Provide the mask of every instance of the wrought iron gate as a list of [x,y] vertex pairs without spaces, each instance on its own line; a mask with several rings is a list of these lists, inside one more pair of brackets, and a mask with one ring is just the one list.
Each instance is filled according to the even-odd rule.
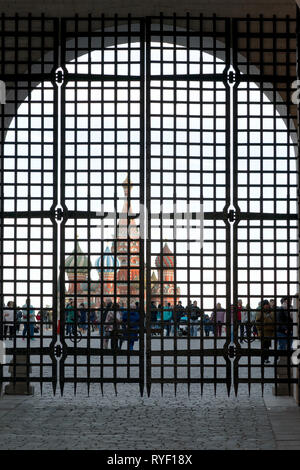
[[[135,18],[78,17],[55,20],[44,18],[7,18],[2,14],[0,77],[5,83],[7,103],[1,107],[1,274],[1,306],[30,297],[33,307],[23,307],[26,344],[15,331],[12,346],[7,348],[7,364],[0,366],[1,382],[51,382],[55,391],[58,375],[61,392],[67,383],[87,385],[113,383],[137,383],[150,394],[152,384],[174,383],[175,393],[179,384],[200,384],[201,394],[205,383],[238,391],[239,384],[270,383],[299,384],[299,367],[292,364],[289,352],[278,350],[277,319],[273,325],[271,357],[287,357],[286,376],[279,376],[277,364],[265,364],[266,343],[255,336],[256,303],[272,296],[278,305],[280,298],[298,293],[298,228],[296,144],[296,106],[291,103],[292,86],[295,79],[296,47],[295,21],[291,19],[232,19],[202,16]],[[33,344],[30,339],[30,309],[40,313],[39,331]],[[240,321],[239,297],[249,305]],[[25,379],[20,376],[17,366],[25,359]],[[10,324],[0,315],[0,331]],[[14,325],[18,326],[17,315],[21,309],[14,309]],[[298,338],[295,314],[293,339]],[[180,315],[179,300],[186,309]],[[13,359],[13,368],[8,371],[9,360]],[[108,349],[108,332],[113,348]],[[176,310],[170,322],[168,312]],[[121,311],[124,321],[117,322]]]
[[[1,306],[0,325],[1,339],[5,338],[5,331],[11,325],[3,315],[3,307],[10,301],[14,302],[13,318],[14,330],[11,341],[6,341],[6,356],[8,361],[12,360],[10,372],[5,365],[0,366],[1,385],[9,380],[28,389],[30,382],[39,382],[42,390],[43,383],[50,382],[55,390],[57,382],[57,369],[54,351],[57,335],[57,228],[55,221],[55,208],[57,204],[57,187],[56,183],[58,171],[57,162],[58,140],[57,126],[58,112],[58,95],[55,80],[55,71],[58,66],[59,39],[57,35],[59,21],[55,19],[24,17],[5,18],[3,14],[1,18],[0,47],[1,54],[0,67],[1,86],[6,85],[6,104],[1,106],[1,250]],[[39,339],[32,343],[28,334],[23,340],[16,330],[20,328],[18,313],[23,306],[23,328],[33,328],[32,317],[47,305],[52,314],[47,320],[42,316]]]
[[[258,383],[264,388],[264,384],[273,383],[277,395],[279,384],[286,383],[291,393],[293,383],[298,383],[297,366],[291,359],[292,346],[283,352],[278,330],[283,328],[279,314],[274,319],[274,330],[270,336],[262,326],[261,343],[251,340],[251,309],[253,303],[272,298],[278,307],[286,295],[293,301],[289,307],[293,325],[289,334],[289,342],[299,337],[297,330],[299,319],[297,300],[298,288],[298,262],[297,145],[297,110],[292,101],[293,88],[296,77],[296,22],[288,18],[255,19],[249,18],[233,20],[233,66],[235,70],[233,94],[233,202],[235,213],[233,228],[233,301],[236,306],[240,297],[245,298],[249,308],[245,312],[244,323],[244,335],[246,346],[241,347],[243,328],[235,316],[234,329],[235,356],[234,365],[234,385],[236,393],[240,383],[247,383],[250,391],[251,384]],[[269,342],[269,336],[273,338],[269,354],[265,349],[265,341]],[[269,356],[273,361],[269,364],[263,361]]]

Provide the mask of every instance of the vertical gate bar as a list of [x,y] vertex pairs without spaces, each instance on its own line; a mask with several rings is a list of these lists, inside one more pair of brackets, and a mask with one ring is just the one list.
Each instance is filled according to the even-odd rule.
[[[4,258],[3,254],[4,248],[4,220],[3,216],[4,208],[4,188],[3,184],[0,184],[0,211],[1,215],[0,220],[0,263],[1,267],[0,272],[0,319],[0,340],[4,339],[3,338],[3,314],[4,298],[3,285],[4,277],[3,266],[4,266],[3,262]],[[4,105],[0,103],[1,121],[1,140],[0,144],[1,148],[0,161],[0,173],[1,181],[5,180],[4,179],[4,151],[5,129],[5,116]],[[5,15],[3,12],[1,15],[1,30],[0,41],[1,63],[1,73],[4,77],[5,69],[5,47],[4,43],[5,33]],[[3,380],[3,370],[4,366],[0,360],[0,396],[2,396]],[[15,269],[14,272],[14,279],[15,277],[14,285],[15,293],[16,291],[15,286],[16,282]],[[15,364],[14,366],[13,377],[15,376]],[[16,293],[14,299],[16,303]]]
[[[74,170],[75,188],[75,199],[74,204],[75,214],[74,227],[75,225],[74,242],[74,271],[75,275],[74,294],[74,328],[77,333],[78,326],[78,279],[79,275],[78,256],[78,246],[77,242],[78,230],[78,220],[77,216],[78,210],[78,195],[79,191],[78,180],[78,162],[76,157],[74,161],[75,172]],[[77,336],[74,336],[74,345],[71,349],[73,350],[74,372],[74,396],[77,392],[78,378],[78,360],[77,356],[78,352]],[[76,61],[75,72],[78,73],[78,57],[79,49],[78,45],[79,31],[79,16],[77,13],[74,18],[75,32],[75,47]],[[75,94],[74,113],[76,122],[78,122],[78,102],[79,86],[77,80],[74,85],[75,89]],[[78,136],[76,131],[74,137],[74,144],[77,149],[78,143]],[[62,159],[65,160],[65,152],[62,156]],[[65,125],[64,126],[64,133],[66,132]],[[64,245],[65,243],[65,236],[64,238]],[[64,259],[64,265],[65,263],[65,257]]]
[[[118,210],[117,206],[118,176],[117,166],[118,152],[117,138],[118,96],[118,81],[117,83],[118,67],[118,14],[114,14],[114,45],[113,49],[114,55],[114,73],[115,77],[114,84],[114,127],[114,183],[114,203],[116,214]],[[127,160],[128,176],[128,199],[127,212],[126,216],[127,238],[127,294],[128,296],[130,281],[130,269],[129,271],[131,245],[129,240],[130,236],[130,232],[128,215],[129,208],[131,205],[131,200],[130,185],[131,179],[130,170],[131,172],[129,154]],[[117,385],[116,381],[117,377],[116,356],[117,353],[115,349],[111,348],[113,357],[113,383],[116,397],[117,395]],[[114,289],[113,308],[113,329],[115,328],[117,311],[116,307],[117,305],[117,288]],[[128,45],[129,61],[130,63],[130,35],[129,18],[128,16],[127,21]],[[130,97],[127,95],[127,106],[129,106]],[[130,95],[130,85],[128,85],[128,95]],[[130,129],[130,124],[128,124],[128,128]],[[112,338],[111,343],[112,345]]]
[[[191,377],[191,345],[193,344],[193,340],[191,340],[191,328],[193,328],[193,334],[194,332],[194,325],[190,326],[191,321],[192,307],[190,295],[190,283],[191,279],[190,274],[191,269],[190,262],[190,246],[191,248],[190,239],[190,221],[188,218],[187,223],[187,262],[188,298],[188,305],[189,305],[187,313],[188,324],[187,339],[187,385],[188,395],[190,395]],[[187,208],[190,204],[190,156],[191,152],[190,143],[189,120],[187,122],[187,153],[186,157],[187,161],[186,169],[187,181],[187,186],[188,190],[187,195]],[[190,117],[190,93],[189,70],[188,66],[187,75],[187,116]],[[186,15],[187,35],[187,41],[186,45],[189,46],[189,30],[190,24],[189,19],[189,15],[188,11]],[[201,354],[200,359],[200,363],[201,379],[203,379],[203,357]],[[187,46],[187,56],[189,60],[189,51]],[[202,387],[201,390],[202,393]]]
[[[88,292],[87,297],[87,317],[90,317],[91,307],[91,284],[92,280],[91,271],[91,262],[90,264],[91,256],[91,218],[88,216],[87,223],[87,257],[88,261],[87,282],[87,288]],[[88,138],[87,147],[88,151],[87,166],[87,176],[88,180],[87,189],[87,209],[89,215],[91,212],[91,171],[90,158],[91,152],[90,137],[90,133],[88,133]],[[91,356],[90,352],[91,346],[91,331],[88,327],[87,334],[87,387],[88,395],[90,394],[91,376]],[[87,105],[88,109],[87,113],[88,129],[91,130],[91,82],[88,82],[87,87]],[[89,13],[87,22],[88,26],[88,51],[92,50],[91,44],[92,30],[92,17]],[[88,77],[91,77],[91,54],[89,54],[88,65]]]
[[[27,327],[29,331],[27,335],[26,341],[27,345],[26,374],[26,381],[27,391],[29,394],[30,382],[29,378],[30,374],[30,359],[31,353],[30,349],[31,331],[31,310],[26,300]],[[29,240],[31,239],[32,227],[32,220],[30,219],[28,228],[27,251],[27,294],[25,299],[30,299],[30,278],[31,280],[30,271],[30,245]],[[28,178],[27,208],[27,210],[31,211],[31,200],[30,202],[31,194],[31,160],[29,157],[27,170]],[[32,127],[32,107],[31,96],[28,96],[28,104],[29,126],[30,130]],[[31,23],[29,19],[31,15],[29,13],[28,18],[28,29],[29,35],[31,32]],[[28,80],[28,92],[32,86],[32,82],[30,78]],[[18,36],[16,36],[15,42],[16,50],[18,47]],[[31,67],[30,59],[28,57],[28,63],[27,65],[30,71]],[[15,85],[15,89],[19,88],[18,87],[17,77],[16,76]],[[18,57],[16,57],[17,65],[19,62]],[[35,314],[35,303],[33,307]],[[31,144],[31,136],[29,142]],[[17,21],[18,26],[20,21]]]
[[[215,310],[216,305],[217,287],[216,281],[217,277],[217,226],[218,222],[214,219],[213,226],[213,265],[215,268],[213,271],[213,305]],[[217,110],[216,101],[216,90],[217,84],[215,81],[213,84],[213,128],[215,133],[214,140],[215,146],[217,146],[217,118],[216,114]],[[216,385],[217,369],[217,349],[216,332],[215,328],[214,335],[213,367],[214,383],[214,393],[216,397],[216,391],[217,383]],[[213,178],[214,196],[213,209],[216,213],[216,207],[217,203],[216,199],[217,195],[217,176],[216,172],[217,168],[217,162],[215,157],[212,162],[213,164]],[[214,56],[213,54],[214,73],[216,73],[215,66],[216,68],[216,26],[215,17],[214,15],[213,24],[213,45],[212,47]],[[203,98],[203,85],[201,82],[200,87],[202,96]],[[202,386],[201,395],[203,392],[203,388]],[[201,108],[203,108],[202,103],[201,104]],[[201,97],[201,102],[203,100]],[[216,149],[215,152],[216,155]]]
[[[214,260],[213,264],[215,267],[213,274],[213,304],[215,309],[217,302],[217,232],[218,234],[217,225],[219,223],[215,220],[213,224],[213,232],[214,254]],[[213,109],[214,122],[213,127],[215,131],[215,146],[217,143],[217,92],[217,81],[213,85]],[[216,382],[217,374],[217,346],[216,335],[217,333],[215,329],[214,334],[213,362],[214,378],[214,391],[215,397],[217,392],[217,380]],[[218,211],[217,210],[217,165],[217,161],[214,157],[213,164],[213,186],[215,189],[214,194],[215,198],[214,203],[214,212]],[[216,37],[217,33],[216,26],[216,17],[214,14],[213,21],[213,51],[214,69],[214,73],[216,73],[216,58],[217,48]],[[201,327],[201,349],[203,352],[203,332]],[[201,396],[203,393],[203,384],[201,390]],[[203,366],[203,355],[202,357],[202,368]],[[201,379],[203,382],[203,371]],[[205,311],[202,313],[205,314]]]
[[[177,135],[176,130],[174,132],[173,155],[174,153],[173,162],[173,199],[174,217],[173,228],[174,250],[173,249],[174,257],[174,275],[173,308],[173,314],[174,336],[173,344],[174,344],[173,366],[174,376],[174,392],[176,397],[177,391],[177,363],[178,365],[177,356],[177,324],[176,311],[177,289],[177,221],[176,217],[177,213],[177,201],[176,197],[177,179],[177,157],[176,159]],[[173,15],[173,56],[176,62],[176,12]],[[177,82],[174,78],[174,110],[175,122],[176,124],[177,108]],[[176,125],[173,127],[176,129]]]
[[[273,111],[273,125],[274,133],[273,131],[274,145],[274,171],[275,175],[274,180],[274,196],[273,194],[275,204],[274,213],[277,213],[276,194],[277,178],[276,180],[277,170],[277,153],[276,112],[276,107],[277,101],[276,97],[277,91],[277,87],[280,88],[280,84],[276,81],[277,73],[276,74],[277,67],[276,58],[273,63],[274,77],[275,79],[273,87],[273,104],[274,102]],[[275,294],[275,301],[277,306],[277,244],[277,222],[275,219],[274,224],[274,272]],[[277,48],[276,47],[277,42],[276,33],[276,17],[273,16],[272,25],[272,42],[273,56],[275,56]],[[278,388],[277,373],[277,363],[276,359],[274,363],[275,383],[275,394],[277,395]],[[275,351],[277,348],[277,332],[275,332]],[[261,66],[263,66],[263,59],[261,53]],[[276,317],[275,320],[275,327],[277,331]],[[287,112],[287,120],[289,120],[289,116]],[[263,96],[263,92],[261,95],[261,101]],[[288,262],[289,256],[287,256],[287,264]],[[261,123],[261,129],[262,127],[262,121]],[[289,147],[288,143],[287,145],[288,149]],[[278,223],[280,226],[280,221]],[[286,104],[288,105],[288,101]],[[262,173],[261,176],[262,179]]]
[[234,59],[235,47],[234,49],[235,42],[232,43],[232,35],[236,36],[234,33],[237,26],[236,20],[227,19],[225,28],[226,28],[225,42],[226,54],[225,82],[226,96],[226,203],[223,214],[226,228],[226,311],[226,341],[224,347],[226,366],[226,383],[228,396],[230,395],[232,383],[232,365],[228,353],[228,349],[232,339],[231,337],[232,323],[233,319],[231,309],[231,269],[234,269],[231,266],[231,229],[227,214],[231,201],[231,145],[234,146],[235,138],[234,129],[233,132],[233,141],[231,144],[231,113],[233,113],[233,124],[235,120],[234,108],[232,111],[231,108],[231,89],[228,82],[228,78],[227,74],[231,64],[231,50],[233,50],[233,61]]
[[[286,85],[286,96],[287,116],[286,123],[288,140],[287,143],[287,169],[288,179],[287,183],[289,186],[291,171],[290,165],[291,147],[290,142],[291,136],[290,121],[292,117],[290,102],[291,91],[290,87],[291,83],[290,66],[290,27],[289,15],[287,15],[285,23],[286,41],[286,57],[287,55],[286,64],[286,76],[287,80]],[[290,396],[292,393],[291,374],[292,370],[290,341],[289,340],[287,349],[288,353],[287,362],[287,368],[288,392]],[[291,299],[290,282],[291,282],[290,269],[290,239],[287,244],[287,295],[289,299]],[[287,205],[287,233],[291,234],[290,203],[288,200]],[[292,318],[294,316],[292,308],[292,303],[290,302],[288,311]],[[275,44],[277,43],[276,30],[273,32]],[[293,340],[293,332],[294,328],[292,324],[291,341]],[[277,241],[277,229],[276,234],[275,241]],[[275,146],[275,153],[276,151],[276,144]],[[273,47],[276,51],[277,48]]]
[[[126,196],[127,198],[127,203],[126,226],[127,230],[126,235],[126,254],[125,252],[126,260],[126,289],[127,307],[129,314],[128,313],[127,318],[128,340],[130,337],[130,332],[133,327],[130,316],[131,308],[133,304],[131,297],[131,281],[130,277],[131,269],[130,271],[131,255],[131,231],[129,215],[129,209],[132,203],[132,198],[130,189],[131,187],[131,163],[128,155],[128,184]],[[127,343],[127,369],[128,373],[127,378],[130,379],[131,377],[131,358],[129,340]],[[130,36],[128,42],[128,48],[130,48]],[[116,20],[116,14],[115,17]],[[128,29],[128,23],[127,26]],[[130,85],[129,88],[130,91]]]
[[[276,119],[276,94],[277,82],[275,82],[275,86],[273,86],[273,92],[272,96],[274,105],[273,112],[273,125],[274,133],[273,131],[274,141],[274,170],[275,176],[277,173],[277,148]],[[277,224],[274,220],[274,245],[273,243],[274,251],[274,292],[275,306],[277,306],[277,242],[276,244],[277,236]],[[277,379],[277,360],[275,357],[274,359],[275,391],[275,395],[277,395],[278,384]],[[276,24],[273,18],[273,41],[272,43],[274,54],[276,50]],[[274,317],[275,321],[275,338],[274,340],[275,352],[277,352],[277,332],[276,334],[277,327],[276,316],[277,318],[276,308],[275,311]],[[274,177],[274,192],[273,196],[275,205],[274,210],[275,214],[277,212],[276,195],[276,183],[277,185],[276,177]],[[263,67],[264,62],[261,57],[261,66]],[[276,66],[274,66],[275,72],[276,70]],[[274,73],[274,77],[276,77],[276,73]],[[263,160],[262,156],[260,160]]]
[[[55,219],[52,220],[53,226],[53,262],[52,279],[53,287],[52,310],[52,341],[50,345],[50,349],[52,357],[52,382],[54,395],[56,392],[58,379],[57,368],[57,360],[55,356],[54,348],[58,337],[57,323],[58,315],[58,262],[58,228]],[[59,122],[58,118],[59,108],[58,86],[53,83],[54,101],[53,126],[54,130],[54,139],[53,143],[54,149],[53,176],[53,203],[52,210],[54,210],[58,203],[58,189],[57,185],[59,168],[58,167],[58,150],[59,142],[58,138],[59,132]],[[59,35],[55,34],[54,37],[54,69],[58,67],[59,63],[59,49],[60,45],[59,43],[60,39]],[[60,22],[58,18],[54,18],[54,31],[60,31]]]
[[[247,84],[247,143],[250,139],[250,131],[249,133],[250,125],[250,84],[248,82]],[[251,222],[247,220],[247,233],[248,237],[247,242],[247,267],[251,266],[250,265],[250,252]],[[251,390],[251,386],[252,364],[252,358],[249,353],[248,360],[248,392],[250,396]],[[246,26],[247,30],[247,36],[246,40],[247,48],[247,58],[249,61],[250,39],[250,26],[248,21]],[[247,196],[249,199],[249,192],[250,194],[249,187],[249,156],[248,154],[247,167],[248,169],[246,179],[247,177]],[[247,272],[247,291],[250,299],[250,286],[251,286],[249,278],[249,272]],[[250,207],[250,202],[248,198],[247,205],[247,209],[249,213]],[[250,74],[249,66],[249,62],[247,62],[247,73]]]
[[[297,317],[298,323],[297,327],[298,335],[298,344],[300,344],[300,250],[299,244],[300,234],[300,114],[299,95],[300,73],[300,9],[297,4],[296,19],[296,25],[297,47],[296,53],[297,81],[297,122],[298,126],[297,131],[297,141],[298,145],[297,160],[297,171],[298,189],[297,187],[298,217],[297,221],[298,223],[298,231],[297,229],[298,237],[298,288]],[[297,368],[298,381],[297,382],[297,401],[299,407],[300,405],[300,362]]]
[[[264,246],[263,243],[264,237],[263,233],[264,223],[263,219],[259,221],[260,227],[260,254],[261,258],[260,269],[260,280],[261,302],[263,301],[264,295],[263,272],[263,250]],[[260,51],[260,73],[263,77],[264,73],[264,59],[263,61],[264,53],[264,20],[263,15],[259,15],[259,29]],[[261,313],[262,329],[260,357],[261,365],[261,391],[263,397],[264,387],[264,356],[263,352],[264,338],[264,315]],[[263,153],[263,95],[264,97],[263,90],[264,83],[262,83],[260,89],[260,126],[261,156]],[[263,179],[263,170],[261,166],[260,171],[260,211],[262,215],[264,209],[263,205],[263,187],[262,183]],[[250,141],[250,131],[251,127],[249,125],[248,130],[248,134],[249,136],[248,141]],[[274,37],[273,35],[272,47],[274,52]],[[251,82],[249,82],[248,86],[251,90]],[[276,78],[276,65],[274,69]],[[273,28],[275,23],[273,17]],[[251,38],[250,40],[250,49],[251,47]],[[250,101],[250,93],[249,95],[249,103]],[[273,116],[274,114],[274,106],[273,109]],[[248,169],[248,170],[250,174],[250,170]]]
[[145,356],[145,318],[151,315],[145,304],[145,279],[146,281],[146,291],[147,289],[147,282],[151,285],[150,278],[147,278],[145,271],[145,239],[147,236],[147,231],[145,231],[145,23],[143,19],[139,21],[140,35],[140,72],[141,76],[140,85],[140,127],[141,131],[140,138],[140,166],[139,185],[140,189],[139,200],[140,224],[139,235],[140,233],[139,254],[139,291],[140,323],[139,327],[140,331],[139,358],[139,370],[140,392],[142,397],[144,393],[145,371],[144,354]]
[[[297,121],[298,125],[297,130],[297,140],[298,148],[296,169],[297,167],[297,198],[298,216],[297,220],[298,224],[298,291],[297,314],[297,332],[298,344],[300,344],[300,257],[299,253],[300,225],[300,117],[299,94],[300,72],[300,9],[298,4],[296,10],[296,49],[296,66],[297,70],[296,75],[298,83],[297,88]],[[297,368],[297,401],[299,407],[300,405],[300,362]]]
[[[103,290],[104,282],[103,283],[104,275],[104,219],[101,218],[101,286],[101,303],[100,310],[101,340],[100,349],[102,350],[102,354],[100,354],[100,386],[102,397],[104,393],[104,356],[103,352],[104,346],[104,328],[106,307],[104,309],[104,288]],[[101,16],[101,34],[100,38],[101,42],[101,60],[100,65],[102,74],[104,75],[104,38],[105,18],[103,13]],[[113,236],[114,265],[113,278],[113,289],[116,290],[116,264],[117,254],[116,235],[114,231]],[[102,108],[101,119],[101,156],[104,157],[104,113]],[[104,210],[104,195],[105,191],[104,182],[104,165],[101,165],[101,178],[102,188],[101,197],[102,207]],[[101,98],[103,101],[104,89],[104,83],[101,79]],[[115,230],[116,223],[115,222],[113,230]]]
[[[232,248],[233,252],[232,279],[232,288],[233,312],[233,342],[238,352],[239,349],[238,310],[237,312],[238,299],[238,271],[237,273],[238,265],[237,261],[238,259],[238,228],[235,221],[232,228],[233,245]],[[233,187],[232,190],[233,198],[232,203],[235,209],[238,207],[238,203],[237,184],[238,180],[237,176],[238,166],[238,151],[237,147],[238,143],[238,85],[236,82],[232,88],[233,98],[233,146],[232,175],[232,183]],[[236,354],[233,360],[234,378],[233,376],[235,396],[238,392],[239,364],[240,357]],[[232,46],[237,45],[235,41],[232,41]],[[235,70],[237,73],[236,65],[235,63]],[[237,27],[238,29],[238,22]]]
[[[164,232],[163,227],[164,221],[162,212],[163,210],[163,127],[161,123],[160,138],[160,206],[159,212],[160,222],[160,260],[159,264],[160,274],[160,306],[161,304],[160,315],[161,320],[160,339],[161,352],[160,357],[160,371],[161,389],[161,393],[163,396],[164,382],[164,353],[163,355],[164,347],[164,317],[163,313],[164,295],[164,285],[163,281],[164,277],[163,249],[163,234]],[[160,25],[160,56],[163,64],[163,33],[162,35],[163,27],[163,13],[160,13],[159,23]],[[160,92],[161,114],[161,121],[163,118],[163,91],[164,83],[163,76],[160,80]],[[162,64],[161,71],[163,68]],[[151,154],[152,157],[152,151]]]
[[[60,255],[59,278],[59,308],[60,330],[60,341],[62,345],[63,355],[60,360],[59,365],[59,378],[61,395],[63,395],[66,380],[65,373],[65,363],[68,349],[65,339],[66,312],[65,311],[65,231],[66,218],[64,218],[60,225]],[[60,124],[60,153],[61,151],[60,168],[57,170],[60,171],[60,203],[65,213],[66,210],[65,187],[65,125],[66,103],[66,82],[65,80],[61,87],[60,98],[60,113],[61,117]],[[67,24],[67,19],[62,19],[60,25],[61,23],[61,66],[65,71],[66,61],[66,46],[67,38],[66,34]],[[74,273],[76,273],[76,269],[74,269]]]
[[[40,268],[40,294],[39,298],[41,317],[43,316],[42,312],[43,304],[43,287],[44,269],[43,271],[44,264],[43,251],[44,243],[43,245],[44,227],[44,218],[41,218],[41,242],[40,257],[41,261]],[[43,323],[40,323],[40,328],[39,332],[40,336],[40,357],[39,359],[40,363],[39,372],[40,376],[40,380],[42,379],[43,367],[43,357],[42,353],[43,341]],[[45,91],[43,82],[41,85],[41,115],[44,116],[44,95]],[[41,179],[41,195],[42,201],[44,198],[44,172],[42,172]],[[41,141],[44,145],[44,119],[42,119],[41,128]],[[44,15],[41,16],[41,22],[42,38],[44,38]],[[28,45],[31,51],[32,47],[32,42],[30,37]],[[41,72],[43,72],[43,64],[44,56],[41,59]],[[42,395],[43,387],[42,380],[40,383],[40,392]],[[42,48],[43,51],[43,45]],[[40,208],[43,209],[43,207]]]
[[[204,297],[204,277],[203,273],[204,267],[203,265],[204,241],[201,233],[202,243],[202,247],[200,246],[201,253],[200,254],[200,264],[199,281],[201,293],[200,302],[200,309],[203,315],[205,314],[203,305]],[[200,68],[199,72],[201,77],[203,74],[203,64],[204,60],[203,53],[204,46],[203,41],[203,37],[204,25],[203,14],[201,13],[199,17],[199,38],[200,58],[199,62]],[[204,130],[204,116],[203,118],[204,111],[203,98],[204,94],[203,91],[204,85],[202,81],[200,81],[199,86],[200,121],[201,124],[199,132],[200,132],[200,142],[203,143]],[[203,183],[204,185],[203,177],[204,167],[203,160],[204,156],[203,147],[202,144],[199,148],[200,156],[200,162],[199,166],[200,170],[200,203],[203,204]],[[203,370],[203,360],[200,359],[199,364],[199,368],[200,376],[203,383],[203,376],[202,378]],[[201,397],[203,394],[203,384],[202,382],[200,387],[201,393]],[[214,381],[216,381],[216,368],[214,367]],[[216,257],[214,253],[214,258],[213,265],[216,266]],[[214,337],[214,350],[217,346]],[[215,356],[214,357],[214,365],[215,367]],[[215,121],[213,127],[215,130]],[[213,251],[216,253],[216,250]],[[204,351],[201,352],[204,354]]]
[[146,76],[145,97],[145,101],[144,105],[145,109],[145,138],[146,150],[145,154],[146,162],[146,171],[145,178],[146,188],[145,192],[146,216],[146,386],[148,398],[151,393],[151,380],[152,376],[151,363],[152,362],[151,351],[151,306],[151,236],[152,232],[151,221],[151,204],[150,200],[151,196],[151,116],[151,99],[150,95],[151,91],[151,79],[150,75],[151,71],[151,18],[147,17],[145,24],[145,36],[146,40],[145,55],[145,72]]

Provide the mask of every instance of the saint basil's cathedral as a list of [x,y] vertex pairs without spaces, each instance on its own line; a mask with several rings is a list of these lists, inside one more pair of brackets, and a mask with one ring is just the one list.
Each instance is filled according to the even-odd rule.
[[[126,305],[128,294],[131,303],[139,302],[139,251],[140,247],[139,232],[133,217],[128,220],[128,215],[133,214],[129,202],[132,185],[127,177],[123,184],[125,199],[121,216],[117,226],[117,233],[116,242],[112,242],[111,247],[107,246],[103,255],[96,260],[95,267],[98,272],[99,280],[88,283],[90,262],[87,255],[83,252],[77,239],[75,251],[65,260],[65,269],[68,279],[68,284],[65,295],[67,300],[76,294],[77,306],[81,303],[88,305],[88,295],[90,299],[90,307],[100,308],[101,303],[116,302],[122,305]],[[168,302],[174,306],[174,267],[174,256],[166,242],[163,247],[163,253],[158,255],[154,261],[158,272],[153,271],[151,278],[151,300],[159,304]],[[176,303],[180,295],[180,288],[176,287]],[[144,283],[144,300],[146,303],[146,287]],[[128,256],[130,260],[129,268],[127,264]],[[161,286],[164,290],[161,298]],[[128,253],[128,237],[130,248]],[[160,268],[162,259],[163,269]]]

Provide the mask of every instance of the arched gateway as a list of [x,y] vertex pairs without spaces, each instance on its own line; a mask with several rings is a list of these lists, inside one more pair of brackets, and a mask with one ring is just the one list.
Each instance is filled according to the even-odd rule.
[[[298,290],[298,217],[296,149],[296,105],[290,101],[296,77],[296,22],[290,18],[244,19],[162,16],[151,18],[54,18],[2,18],[0,78],[6,85],[6,104],[1,106],[1,270],[2,274],[0,332],[8,323],[4,315],[8,301],[15,302],[14,327],[18,326],[17,313],[24,310],[21,325],[6,349],[7,364],[0,366],[1,384],[9,379],[9,361],[16,367],[19,355],[26,356],[27,382],[51,383],[53,387],[77,384],[136,383],[150,394],[152,384],[181,383],[219,386],[237,392],[241,384],[265,386],[287,384],[290,390],[299,383],[298,366],[293,363],[291,341],[298,336],[295,303]],[[266,299],[275,301],[269,333],[258,315]],[[290,315],[288,339],[280,337],[281,298],[291,299],[283,313]],[[23,327],[36,320],[33,313],[26,316],[26,309],[40,315],[33,343],[28,332],[22,340]],[[123,342],[121,348],[107,349],[107,334],[113,330]],[[104,321],[108,312],[116,312],[110,325]],[[17,367],[10,368],[14,382],[18,382]],[[116,316],[121,311],[119,329]],[[129,341],[135,339],[133,351]]]

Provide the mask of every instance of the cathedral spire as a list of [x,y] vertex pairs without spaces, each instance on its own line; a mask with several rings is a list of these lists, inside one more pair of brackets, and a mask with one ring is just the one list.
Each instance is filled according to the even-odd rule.
[[124,192],[126,198],[130,197],[131,190],[133,185],[132,184],[130,178],[131,177],[127,174],[126,178],[122,184]]

